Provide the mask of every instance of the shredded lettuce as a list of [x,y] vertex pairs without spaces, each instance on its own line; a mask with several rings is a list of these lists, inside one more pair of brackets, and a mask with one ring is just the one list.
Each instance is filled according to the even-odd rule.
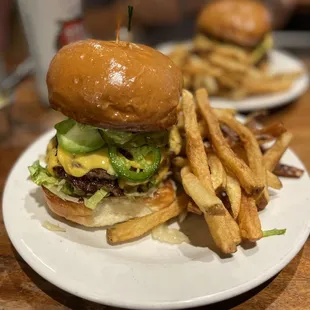
[[57,187],[53,186],[52,186],[48,188],[48,190],[61,199],[65,201],[69,201],[77,203],[80,201],[80,197],[69,195],[64,193],[64,192],[60,190],[59,191]]
[[267,34],[263,40],[255,49],[251,54],[251,63],[254,64],[258,63],[265,54],[267,51],[271,49],[273,45],[273,41],[271,35],[269,34]]
[[[124,188],[124,192],[125,196],[130,197],[153,197],[154,195],[154,194],[158,188],[156,186],[150,187],[141,185],[139,186],[129,186]],[[140,189],[141,189],[141,191],[137,190]]]
[[116,144],[119,145],[123,145],[130,141],[132,139],[133,133],[129,132],[123,132],[114,130],[106,129],[101,129],[101,131],[104,137],[108,143]]
[[168,144],[168,133],[167,131],[140,133],[124,132],[115,130],[103,129],[99,129],[103,137],[108,144],[113,144],[118,146],[127,147],[135,147],[133,148],[140,147],[146,145],[160,147],[162,147]]
[[39,160],[38,160],[31,164],[33,165],[28,167],[30,173],[30,177],[32,181],[36,184],[40,186],[43,185],[46,187],[58,185],[59,184],[59,180],[51,175],[46,168],[44,168],[40,165]]
[[[43,186],[49,189],[56,195],[60,197],[61,199],[66,200],[67,196],[71,196],[73,195],[82,197],[83,193],[79,191],[70,184],[63,179],[58,179],[54,177],[49,173],[47,169],[42,167],[37,159],[32,165],[28,167],[30,174],[31,179],[36,185]],[[103,189],[99,189],[95,194],[88,198],[84,197],[84,202],[85,206],[91,209],[95,209],[98,203],[105,197],[109,195],[109,193]],[[74,197],[73,196],[74,200],[79,199]]]
[[160,132],[140,133],[136,133],[131,141],[128,143],[130,147],[139,147],[145,145],[151,146],[162,147],[168,144],[169,136],[167,131],[160,131]]
[[74,194],[79,196],[83,194],[81,193],[74,188],[73,187],[72,185],[67,182],[63,182],[65,183],[63,184],[60,190],[65,194],[68,195],[72,195]]
[[169,139],[169,131],[162,131],[158,132],[154,132],[149,135],[147,133],[146,137],[149,141],[148,143],[156,145],[158,147],[163,147],[167,145],[168,145]]
[[50,189],[54,187],[54,191],[61,192],[67,195],[79,195],[83,194],[76,189],[70,184],[63,179],[59,179],[54,177],[50,174],[48,170],[40,165],[39,160],[38,160],[31,164],[33,165],[28,167],[30,173],[30,177],[33,182],[37,185],[39,186],[43,186]]
[[45,228],[51,231],[67,232],[66,231],[66,229],[60,226],[59,225],[59,224],[56,225],[46,220],[45,220],[43,224],[41,225]]
[[273,230],[269,230],[263,231],[263,237],[267,237],[277,235],[284,235],[286,233],[286,229],[271,229]]
[[101,200],[109,194],[108,192],[103,189],[100,189],[94,194],[90,197],[88,198],[84,198],[84,202],[85,206],[91,209],[95,209],[97,205],[101,202]]

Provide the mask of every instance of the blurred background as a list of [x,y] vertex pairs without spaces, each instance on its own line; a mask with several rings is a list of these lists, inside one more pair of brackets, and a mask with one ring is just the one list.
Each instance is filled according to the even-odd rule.
[[[120,33],[120,40],[128,39],[154,46],[164,42],[190,39],[194,36],[197,15],[209,1],[200,0],[69,0],[0,0],[0,159],[0,202],[7,176],[14,163],[29,144],[45,131],[53,127],[63,116],[49,108],[45,79],[50,60],[60,47],[71,42],[89,37],[100,39],[115,39],[115,31],[118,27],[123,27]],[[22,260],[13,250],[4,232],[2,216],[0,210],[0,239],[4,270],[9,270],[10,275],[3,283],[3,301],[13,304],[15,309],[29,309],[28,305],[34,305],[33,309],[41,309],[36,303],[55,309],[58,304],[57,300],[75,301],[74,297],[62,292],[44,280],[37,281],[38,276],[28,266],[20,268]],[[271,13],[275,48],[288,51],[305,64],[309,76],[310,60],[310,0],[264,0],[263,3]],[[309,116],[310,112],[310,89],[289,105],[269,111],[263,121],[267,124],[280,120],[284,122],[286,128],[294,134],[292,148],[305,163],[306,167],[310,170],[310,146],[309,142],[310,130]],[[270,304],[270,290],[277,292],[276,296],[282,292],[284,275],[277,281],[265,295]],[[129,4],[134,6],[132,31],[129,35],[127,31],[127,8]],[[309,268],[305,265],[309,258],[303,258],[304,262],[297,276],[305,279],[304,274]],[[296,288],[292,294],[301,286],[296,286],[296,281],[303,285],[299,278],[292,281],[291,270],[296,271],[290,266],[288,279]],[[79,308],[90,304],[77,299],[75,308]],[[36,285],[41,281],[44,288],[40,291]],[[255,304],[261,304],[259,298],[254,299]],[[309,291],[305,287],[304,296]],[[6,309],[12,309],[11,305]]]
[[[117,25],[126,26],[127,22],[127,4],[134,5],[133,29],[129,39],[151,45],[155,45],[167,41],[188,39],[192,37],[195,31],[195,20],[200,11],[208,2],[203,0],[138,0],[134,1],[114,0],[69,0],[65,1],[57,0],[52,1],[44,0],[0,0],[0,135],[2,144],[22,143],[13,138],[17,135],[22,138],[23,144],[27,145],[38,133],[52,126],[58,116],[55,112],[45,109],[48,105],[45,77],[49,63],[58,48],[73,41],[90,37],[101,39],[114,39]],[[273,24],[273,31],[276,48],[289,50],[306,63],[310,65],[310,0],[264,0],[263,2],[271,12]],[[128,39],[128,31],[121,31],[121,39]]]

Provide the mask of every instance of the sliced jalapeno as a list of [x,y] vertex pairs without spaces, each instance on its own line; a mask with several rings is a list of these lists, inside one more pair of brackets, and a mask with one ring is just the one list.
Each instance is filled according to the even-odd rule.
[[155,147],[149,146],[144,146],[136,148],[129,148],[123,149],[109,144],[109,154],[112,166],[119,177],[132,181],[144,181],[150,178],[157,170],[160,164],[161,158],[161,154],[160,149]]

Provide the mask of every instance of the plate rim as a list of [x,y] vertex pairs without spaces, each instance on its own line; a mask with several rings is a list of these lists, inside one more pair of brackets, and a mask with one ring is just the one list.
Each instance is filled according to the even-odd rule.
[[[4,208],[8,189],[13,172],[18,166],[29,149],[35,144],[51,135],[54,129],[50,129],[41,135],[25,149],[11,168],[5,182],[3,193],[2,202],[3,219],[6,231],[12,244],[19,254],[33,270],[43,278],[57,287],[71,294],[85,299],[94,302],[105,305],[116,307],[123,307],[127,309],[182,309],[190,307],[196,307],[211,304],[229,299],[249,291],[275,276],[278,273],[298,254],[307,240],[310,233],[310,217],[307,224],[305,223],[302,231],[300,231],[298,241],[294,245],[279,262],[279,263],[267,269],[263,273],[251,280],[229,289],[205,296],[197,297],[193,299],[178,301],[159,302],[155,304],[151,302],[140,302],[111,298],[104,296],[101,298],[96,298],[88,295],[82,291],[77,292],[72,288],[62,283],[61,277],[53,276],[53,273],[50,273],[48,268],[42,264],[37,264],[37,260],[32,260],[29,251],[21,245],[21,241],[14,238],[12,231],[8,230],[7,213],[8,207]],[[310,181],[308,172],[305,166],[295,152],[289,149],[293,156],[297,158],[305,170],[305,175],[310,186]]]

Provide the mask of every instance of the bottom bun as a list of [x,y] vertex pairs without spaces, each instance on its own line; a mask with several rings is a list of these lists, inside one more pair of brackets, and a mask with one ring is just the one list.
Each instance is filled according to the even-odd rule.
[[120,197],[116,197],[104,198],[102,202],[93,210],[86,207],[83,202],[75,202],[64,200],[60,198],[46,188],[42,187],[47,204],[52,212],[73,222],[89,227],[100,227],[109,226],[121,222],[127,221],[133,218],[141,217],[168,206],[175,200],[175,191],[174,186],[171,181],[166,181],[154,194],[152,197],[140,197],[136,198]]

